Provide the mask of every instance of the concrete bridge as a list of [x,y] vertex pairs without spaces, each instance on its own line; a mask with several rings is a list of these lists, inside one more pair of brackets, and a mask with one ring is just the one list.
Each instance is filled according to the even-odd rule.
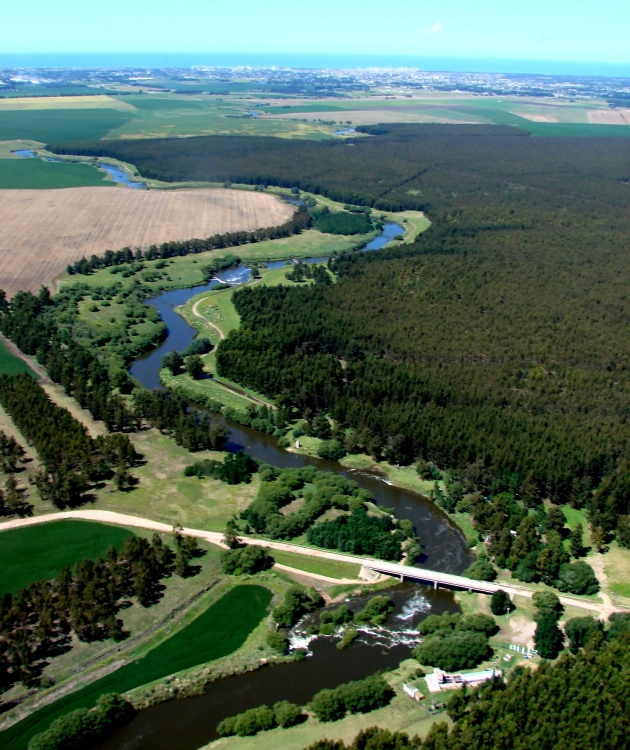
[[432,584],[435,589],[439,587],[483,593],[492,594],[501,587],[494,583],[475,580],[461,576],[444,573],[377,560],[362,558],[362,569],[398,578],[401,582],[406,580],[415,582]]

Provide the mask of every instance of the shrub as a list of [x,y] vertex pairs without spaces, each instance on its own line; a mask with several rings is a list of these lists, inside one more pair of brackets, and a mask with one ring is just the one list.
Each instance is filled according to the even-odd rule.
[[556,585],[560,591],[579,595],[592,595],[598,593],[600,586],[592,567],[582,560],[571,563],[566,563],[560,566],[559,576]]
[[338,461],[346,455],[346,451],[341,443],[336,440],[328,440],[322,442],[319,447],[317,453],[319,457],[332,460]]
[[293,586],[286,591],[284,602],[278,605],[273,609],[272,614],[278,625],[282,627],[292,627],[305,614],[321,607],[324,602],[320,594],[314,589],[306,590],[296,586]]
[[300,707],[290,702],[285,700],[276,703],[273,708],[277,724],[282,727],[287,728],[300,723],[304,720],[305,716]]
[[534,619],[537,620],[544,616],[549,615],[558,620],[564,609],[562,604],[556,594],[550,591],[539,591],[533,594],[533,604],[538,610]]
[[113,694],[107,694],[99,697],[95,708],[89,710],[84,708],[78,709],[55,720],[47,731],[34,736],[31,740],[29,746],[30,750],[89,750],[93,745],[110,735],[117,729],[130,721],[136,713],[132,705],[119,695]]
[[590,616],[578,617],[570,619],[565,625],[565,632],[570,642],[569,648],[572,654],[577,654],[580,648],[584,647],[593,633],[603,631],[603,623]]
[[337,649],[342,650],[349,647],[359,635],[358,631],[352,627],[346,627],[342,638],[337,644]]
[[311,702],[310,707],[320,721],[325,722],[337,721],[345,716],[346,712],[345,704],[336,690],[324,689],[316,694]]
[[493,617],[482,614],[478,614],[463,616],[458,613],[451,614],[445,613],[441,615],[431,615],[424,620],[418,627],[419,632],[424,635],[430,635],[436,633],[449,634],[455,631],[459,631],[463,632],[467,631],[481,633],[488,636],[496,632],[497,626]]
[[217,728],[217,733],[222,736],[238,735],[239,736],[252,736],[261,731],[266,731],[272,729],[276,726],[276,720],[274,711],[266,705],[251,709],[246,711],[233,717],[229,717],[220,722]]
[[493,565],[488,560],[479,560],[474,563],[464,571],[463,575],[474,580],[487,581],[494,581],[497,576],[497,572]]
[[491,598],[491,610],[493,615],[498,616],[506,614],[510,612],[515,608],[508,594],[504,590],[500,589],[498,591],[494,592]]
[[330,623],[336,625],[344,624],[351,621],[353,616],[352,612],[346,604],[342,604],[337,608],[333,610],[324,610],[320,615],[320,623],[325,624]]
[[221,552],[221,565],[223,572],[231,575],[252,574],[268,569],[273,566],[275,561],[267,549],[256,545],[247,545],[241,548],[225,550]]
[[481,633],[466,631],[456,631],[450,634],[436,635],[423,642],[415,649],[414,654],[420,663],[440,668],[449,672],[473,667],[490,657],[493,653],[486,636]]
[[203,355],[209,353],[214,348],[208,337],[199,337],[194,339],[188,347],[183,350],[182,354],[184,357],[192,355]]
[[539,655],[545,659],[555,659],[563,647],[564,639],[562,633],[558,627],[556,617],[552,614],[545,614],[539,618],[534,637],[534,641]]
[[284,633],[280,631],[274,631],[272,630],[267,633],[266,641],[270,648],[280,654],[284,655],[287,651],[288,642]]
[[347,712],[354,713],[366,713],[389,704],[394,693],[386,681],[380,675],[375,675],[364,680],[345,683],[333,690],[325,689],[316,694],[311,702],[310,707],[321,722],[335,721],[344,717]]
[[354,619],[357,624],[365,624],[369,623],[375,625],[381,625],[386,621],[394,607],[393,601],[387,596],[380,595],[370,598],[363,610],[355,615]]

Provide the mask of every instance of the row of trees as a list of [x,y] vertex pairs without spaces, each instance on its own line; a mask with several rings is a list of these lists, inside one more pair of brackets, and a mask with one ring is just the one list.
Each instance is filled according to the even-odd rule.
[[135,451],[128,437],[120,434],[91,437],[84,426],[65,409],[52,403],[45,392],[29,374],[12,376],[0,375],[0,402],[22,434],[36,450],[44,467],[35,479],[42,499],[50,501],[58,508],[75,505],[81,502],[90,482],[112,476],[113,470],[119,468],[124,472],[136,459]]
[[55,720],[48,730],[34,736],[30,741],[29,750],[90,750],[95,744],[111,735],[119,728],[131,721],[136,713],[132,704],[117,694],[104,694],[99,697],[94,708],[90,709],[82,708],[77,709]]
[[[251,231],[241,231],[214,235],[208,238],[166,242],[158,246],[154,245],[144,252],[140,249],[133,251],[128,247],[115,252],[108,249],[102,257],[93,255],[88,259],[83,257],[66,268],[69,275],[88,275],[99,269],[136,262],[157,260],[183,256],[259,242],[278,239],[301,233],[310,226],[311,220],[308,210],[305,206],[300,206],[291,219],[279,226],[262,228]],[[221,268],[216,267],[210,272],[214,273]]]
[[112,545],[104,559],[84,560],[71,569],[66,567],[54,580],[33,583],[13,594],[5,594],[0,600],[0,685],[5,688],[16,682],[21,682],[27,685],[35,684],[47,657],[62,653],[71,647],[70,633],[86,643],[105,639],[123,640],[127,635],[122,620],[117,615],[127,597],[135,597],[142,606],[147,607],[158,601],[163,587],[159,580],[174,570],[174,554],[157,534],[151,541],[135,536],[125,539],[119,554]]
[[[367,713],[387,705],[392,699],[394,692],[381,676],[373,676],[363,680],[345,683],[333,689],[324,689],[314,696],[308,708],[313,711],[320,721],[327,722],[339,720],[347,714]],[[218,734],[222,736],[238,735],[249,736],[281,726],[287,728],[305,721],[307,716],[300,707],[287,701],[280,701],[271,708],[265,705],[244,712],[235,716],[224,719],[217,727]]]

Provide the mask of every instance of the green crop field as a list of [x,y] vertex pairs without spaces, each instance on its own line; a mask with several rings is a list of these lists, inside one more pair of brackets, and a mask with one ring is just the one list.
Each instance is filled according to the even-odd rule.
[[87,558],[94,559],[105,555],[109,546],[113,544],[119,550],[125,538],[133,536],[132,532],[119,527],[77,520],[63,520],[61,521],[4,531],[0,533],[0,593],[14,592],[32,582],[51,579],[57,576],[61,569]]
[[36,377],[30,367],[20,358],[11,353],[3,342],[0,340],[0,374],[14,375],[26,372],[31,374]]
[[95,109],[80,108],[52,109],[36,110],[14,110],[6,109],[0,110],[0,141],[26,139],[45,143],[75,140],[103,139],[111,130],[118,128],[133,118],[134,114],[129,112],[103,108]]
[[48,189],[93,186],[115,186],[114,182],[107,180],[104,173],[87,164],[64,162],[66,163],[49,162],[34,158],[25,158],[21,159],[0,159],[0,189]]
[[139,659],[88,685],[82,689],[40,709],[0,734],[0,744],[7,750],[26,750],[32,737],[48,728],[55,719],[78,708],[93,706],[100,695],[113,692],[123,693],[166,676],[227,655],[240,648],[265,615],[273,595],[269,589],[256,585],[242,585],[232,589],[189,624]]

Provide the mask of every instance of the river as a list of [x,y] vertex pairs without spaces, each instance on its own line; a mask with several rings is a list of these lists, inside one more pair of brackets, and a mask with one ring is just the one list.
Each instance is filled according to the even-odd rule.
[[[263,667],[256,671],[234,676],[210,684],[202,695],[158,704],[140,712],[131,723],[92,749],[94,750],[194,750],[218,738],[216,728],[221,719],[263,704],[272,705],[279,700],[289,700],[299,705],[307,704],[319,690],[369,676],[381,670],[395,669],[401,661],[410,657],[412,648],[418,641],[417,624],[428,615],[459,611],[451,593],[411,584],[402,584],[385,591],[395,601],[395,608],[384,629],[366,628],[352,646],[344,650],[337,650],[335,637],[321,637],[308,644],[313,655],[304,660]],[[367,596],[347,600],[354,612],[364,607]],[[308,617],[296,630],[303,630],[308,621]]]
[[[397,605],[384,629],[363,629],[358,640],[349,648],[341,651],[336,648],[338,637],[310,639],[304,634],[308,618],[291,632],[292,646],[306,646],[312,654],[309,658],[238,675],[211,684],[202,695],[160,704],[141,711],[133,721],[94,750],[194,750],[217,738],[216,726],[224,718],[264,703],[270,704],[285,699],[300,704],[308,702],[319,689],[334,687],[344,682],[364,678],[380,670],[392,669],[409,656],[417,640],[417,624],[429,614],[459,611],[452,593],[416,584],[407,583],[392,586],[387,592]],[[351,479],[370,492],[378,505],[394,509],[398,518],[408,518],[413,522],[423,546],[423,553],[416,565],[450,573],[461,573],[474,559],[460,530],[443,511],[419,494],[392,485],[377,471],[347,469],[337,462],[293,453],[279,448],[277,439],[225,419],[230,434],[229,451],[245,450],[254,457],[282,468],[313,465]],[[249,280],[249,268],[243,265],[221,272],[205,286],[165,292],[147,302],[158,310],[168,328],[167,338],[155,349],[134,362],[130,369],[131,374],[147,388],[161,388],[159,373],[161,357],[171,350],[183,350],[197,334],[173,309],[219,283],[239,284]],[[382,233],[363,249],[368,251],[381,248],[404,231],[398,224],[386,224]],[[363,607],[366,597],[356,597],[348,602],[355,611]],[[267,265],[276,268],[289,264],[283,260]],[[326,258],[310,258],[301,262],[320,262]]]

